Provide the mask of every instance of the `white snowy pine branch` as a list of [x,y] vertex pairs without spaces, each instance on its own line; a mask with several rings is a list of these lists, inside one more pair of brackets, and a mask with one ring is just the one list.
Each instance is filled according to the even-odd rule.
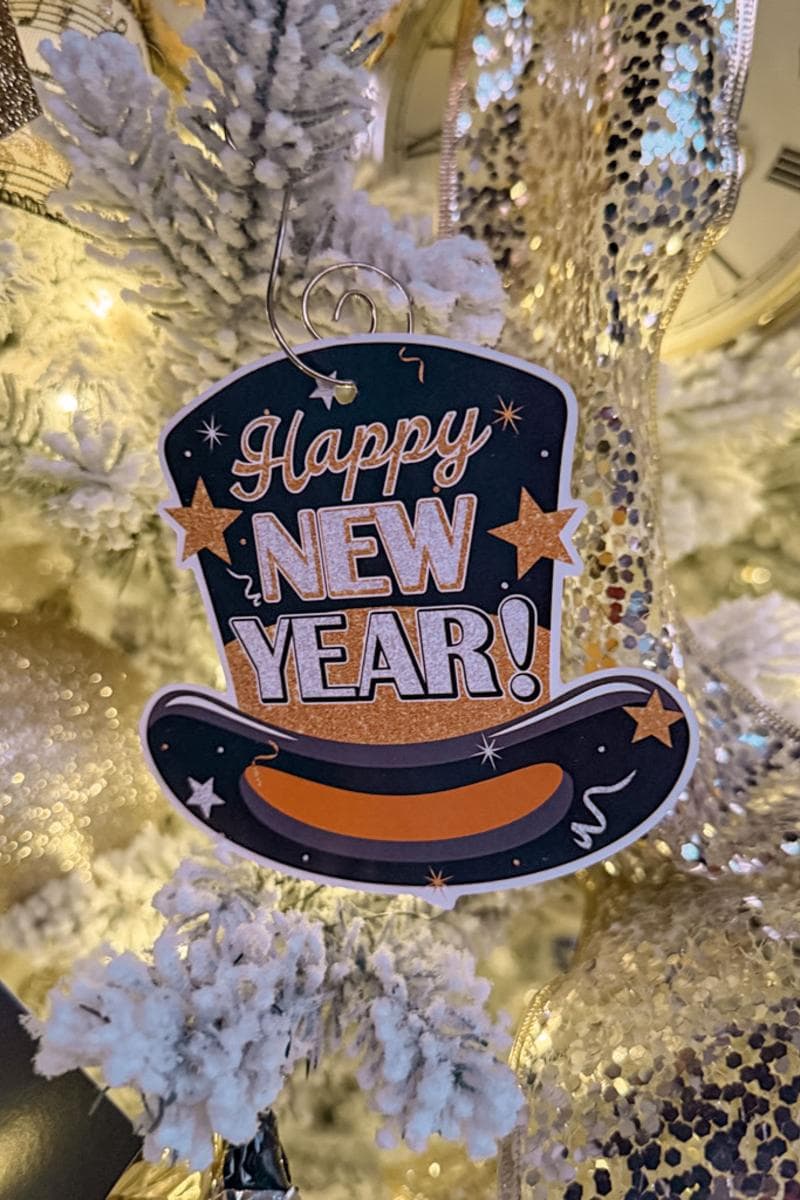
[[188,853],[201,851],[205,838],[183,822],[170,832],[147,823],[127,846],[95,855],[88,878],[75,872],[50,880],[40,890],[0,914],[0,952],[22,953],[35,969],[65,969],[84,954],[86,946],[109,940],[115,949],[143,950],[151,945],[163,926],[163,917],[152,906],[152,898]]
[[51,1011],[46,1023],[30,1022],[42,1038],[36,1066],[49,1077],[79,1066],[98,1066],[109,1086],[129,1085],[141,1091],[145,1107],[145,1155],[156,1160],[166,1148],[200,1169],[211,1160],[213,1131],[236,1143],[249,1140],[257,1129],[258,1111],[274,1103],[298,1063],[314,1064],[344,1048],[356,1058],[358,1081],[384,1119],[383,1144],[402,1138],[420,1149],[432,1134],[465,1141],[473,1157],[493,1154],[496,1140],[512,1131],[522,1102],[513,1073],[500,1058],[508,1043],[503,1024],[487,1014],[488,983],[476,977],[473,958],[440,940],[430,924],[394,910],[394,919],[380,920],[369,905],[358,915],[353,899],[302,885],[276,890],[264,873],[247,864],[225,865],[186,861],[153,901],[167,923],[148,954],[101,952],[78,966],[66,990],[51,992]]
[[731,344],[672,362],[669,369],[661,368],[660,421],[664,468],[664,527],[669,557],[675,560],[704,546],[725,544],[745,534],[749,526],[766,508],[764,485],[769,481],[776,451],[800,431],[800,361],[797,354],[797,324],[766,339],[748,331]]
[[[349,261],[367,262],[386,271],[409,290],[414,304],[415,327],[421,331],[444,334],[478,344],[493,344],[499,338],[503,325],[505,301],[502,283],[485,246],[463,235],[433,241],[427,222],[409,218],[395,223],[386,209],[373,205],[364,192],[356,192],[341,201],[324,236],[317,239],[308,268],[308,277],[331,264]],[[405,315],[402,297],[389,283],[377,288],[373,277],[365,273],[363,281],[369,291],[380,290],[385,302],[400,317]],[[337,293],[341,290],[341,281],[330,275],[330,288]],[[403,329],[402,319],[397,320],[394,327]]]
[[723,603],[709,613],[692,621],[693,630],[713,652],[717,661],[738,680],[789,719],[800,725],[800,603],[774,592],[761,597],[744,596]]
[[292,185],[293,203],[285,257],[287,283],[307,278],[313,263],[349,256],[361,245],[376,264],[397,274],[411,291],[426,328],[475,340],[495,340],[501,325],[504,292],[484,250],[462,238],[422,246],[410,227],[398,229],[386,214],[353,194],[352,157],[372,118],[367,76],[361,65],[365,30],[384,10],[387,0],[346,0],[320,6],[315,0],[250,0],[239,6],[213,0],[186,38],[199,55],[188,65],[189,84],[183,103],[175,106],[164,86],[149,76],[135,49],[115,34],[91,40],[67,31],[59,50],[47,45],[42,49],[61,93],[48,102],[52,137],[74,166],[70,188],[57,198],[68,219],[92,238],[92,253],[137,279],[125,294],[147,307],[171,347],[174,378],[195,388],[264,353],[272,342],[263,302],[284,189]]
[[83,413],[77,412],[73,418],[71,432],[43,432],[40,439],[50,454],[28,453],[23,460],[22,471],[29,479],[37,481],[47,495],[46,508],[57,523],[100,547],[115,551],[127,550],[146,523],[151,520],[163,484],[155,452],[130,445],[128,432],[115,421],[105,420],[95,427]]

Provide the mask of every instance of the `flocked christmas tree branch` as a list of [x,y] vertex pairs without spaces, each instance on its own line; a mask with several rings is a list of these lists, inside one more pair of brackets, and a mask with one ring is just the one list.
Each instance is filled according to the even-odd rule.
[[476,976],[472,956],[448,943],[427,921],[396,905],[383,915],[333,891],[294,884],[278,892],[265,873],[250,865],[186,861],[153,901],[167,923],[147,955],[102,951],[79,966],[66,991],[54,990],[48,1023],[30,1022],[42,1038],[37,1067],[49,1076],[83,1065],[97,1066],[110,1086],[134,1086],[144,1101],[145,1154],[155,1161],[165,1149],[199,1169],[211,1162],[214,1131],[236,1144],[248,1141],[256,1133],[259,1111],[273,1104],[295,1069],[341,1052],[355,1060],[358,1083],[384,1121],[379,1141],[386,1147],[403,1138],[412,1149],[422,1149],[433,1134],[465,1142],[474,1158],[494,1154],[496,1140],[511,1131],[520,1111],[520,1094],[510,1069],[501,1061],[508,1044],[503,1023],[487,1014],[488,982]]
[[[200,57],[191,66],[188,93],[178,107],[122,39],[110,35],[91,43],[73,34],[48,55],[63,94],[52,101],[51,114],[74,171],[73,185],[61,200],[68,218],[92,238],[93,254],[152,318],[153,334],[173,376],[165,388],[144,377],[137,398],[127,395],[121,407],[175,408],[178,387],[194,389],[270,348],[263,299],[283,186],[291,179],[296,195],[285,306],[300,281],[328,262],[360,257],[385,268],[410,287],[422,326],[474,341],[493,340],[501,326],[502,292],[481,246],[464,238],[426,245],[411,221],[401,228],[352,189],[352,158],[370,117],[357,46],[361,30],[383,5],[323,7],[299,0],[239,7],[213,4],[189,38]],[[486,986],[475,977],[473,963],[417,921],[411,938],[406,917],[377,920],[373,911],[355,912],[352,900],[305,908],[292,884],[276,890],[255,870],[186,865],[156,903],[168,923],[148,954],[99,954],[79,971],[66,993],[55,994],[52,1019],[44,1031],[40,1066],[51,1073],[94,1062],[111,1082],[132,1084],[144,1096],[149,1154],[168,1148],[200,1165],[209,1159],[211,1130],[243,1142],[255,1132],[258,1110],[274,1102],[294,1068],[344,1049],[356,1055],[360,1084],[385,1119],[384,1140],[400,1137],[420,1147],[432,1132],[467,1140],[472,1153],[485,1156],[514,1122],[519,1100],[509,1072],[499,1061],[503,1030],[485,1014]],[[80,420],[70,436],[45,431],[48,460],[26,456],[25,470],[52,484],[51,515],[112,549],[137,536],[154,497],[140,446]]]
[[366,75],[359,63],[365,51],[363,31],[386,5],[348,1],[320,6],[312,0],[257,0],[235,7],[213,1],[187,37],[198,56],[189,65],[189,85],[183,102],[175,106],[163,85],[147,74],[135,49],[113,34],[93,41],[67,32],[59,49],[42,48],[61,92],[49,105],[52,135],[75,169],[70,187],[58,200],[68,220],[93,238],[93,253],[117,265],[130,278],[130,291],[156,318],[168,343],[174,375],[193,389],[268,351],[271,341],[263,307],[283,189],[291,182],[295,201],[288,259],[298,280],[326,262],[363,252],[410,287],[422,326],[483,341],[496,339],[502,323],[503,292],[484,247],[462,236],[434,246],[419,245],[409,228],[398,231],[386,213],[353,192],[353,160],[371,117]]

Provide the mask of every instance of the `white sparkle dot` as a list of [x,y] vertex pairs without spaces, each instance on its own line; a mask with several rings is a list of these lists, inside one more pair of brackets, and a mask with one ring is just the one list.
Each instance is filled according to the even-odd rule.
[[184,452],[184,456],[188,458],[190,458],[192,455],[190,450],[185,450]]
[[597,752],[602,754],[606,752],[606,747],[605,745],[601,745],[597,747]]
[[301,861],[305,863],[309,861],[310,856],[306,853],[301,856]]
[[544,449],[540,451],[540,457],[544,458],[548,458],[549,456],[549,451],[545,449]]
[[504,581],[502,581],[500,585],[502,590],[507,590],[509,586],[508,582]]
[[219,754],[224,754],[225,750],[224,746],[218,746],[215,751]]

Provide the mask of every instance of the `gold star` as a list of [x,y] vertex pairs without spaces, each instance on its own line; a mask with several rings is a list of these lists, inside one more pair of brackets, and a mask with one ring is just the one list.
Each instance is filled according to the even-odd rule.
[[429,873],[426,877],[426,883],[436,890],[444,890],[449,882],[452,880],[453,876],[449,876],[445,877],[441,871],[435,871],[429,866]]
[[660,742],[671,749],[673,744],[669,727],[674,723],[683,719],[683,712],[663,708],[659,691],[655,690],[650,696],[646,704],[642,706],[623,706],[624,710],[636,723],[636,729],[631,740],[634,743],[653,736]]
[[517,578],[522,578],[541,558],[570,563],[574,561],[572,550],[564,540],[564,528],[577,510],[573,508],[544,513],[525,488],[521,488],[517,520],[488,531],[491,535],[517,546]]
[[498,394],[497,399],[500,405],[498,409],[492,410],[497,414],[493,423],[501,423],[502,431],[510,426],[515,434],[518,433],[517,422],[521,420],[522,407],[516,407],[513,402],[507,402]]
[[191,505],[187,507],[165,509],[168,514],[184,531],[182,562],[202,549],[207,549],[230,565],[231,559],[223,535],[225,530],[241,515],[242,510],[214,507],[202,478],[198,478]]

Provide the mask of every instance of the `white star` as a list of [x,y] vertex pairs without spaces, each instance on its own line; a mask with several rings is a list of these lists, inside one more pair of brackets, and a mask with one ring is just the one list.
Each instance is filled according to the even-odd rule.
[[201,434],[203,439],[209,446],[211,450],[222,441],[221,439],[228,436],[216,422],[215,416],[211,415],[210,421],[204,421],[201,428],[196,431]]
[[187,802],[189,806],[196,807],[202,811],[204,819],[209,820],[210,812],[213,807],[224,805],[225,801],[215,794],[213,789],[214,783],[213,777],[201,783],[190,777],[188,781],[193,793]]
[[502,757],[496,749],[496,742],[494,738],[490,741],[488,741],[485,734],[480,735],[482,739],[478,746],[478,752],[470,757],[480,757],[484,766],[487,762],[492,766],[492,770],[496,769],[495,764],[495,759]]
[[[335,389],[334,385],[320,381],[314,391],[309,395],[309,399],[318,398],[322,399],[327,410],[331,409],[333,401],[335,398]],[[337,379],[338,377],[337,371],[333,371],[330,378]]]

